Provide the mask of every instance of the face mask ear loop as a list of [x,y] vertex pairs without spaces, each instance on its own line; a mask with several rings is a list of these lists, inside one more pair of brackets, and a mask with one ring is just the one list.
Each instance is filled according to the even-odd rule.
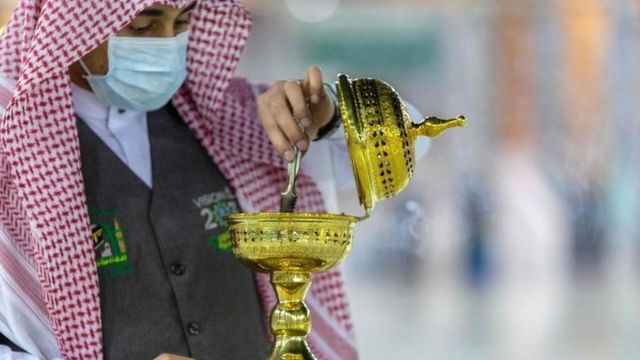
[[79,62],[81,66],[86,73],[88,75],[84,75],[85,78],[92,75],[90,71],[82,59],[79,59]]

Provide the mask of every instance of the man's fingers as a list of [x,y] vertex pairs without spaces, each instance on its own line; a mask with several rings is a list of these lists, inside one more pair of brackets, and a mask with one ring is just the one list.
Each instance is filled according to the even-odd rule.
[[276,81],[272,86],[270,90],[260,96],[258,100],[258,106],[263,125],[269,138],[278,152],[290,162],[293,157],[293,146],[304,152],[309,149],[309,138],[305,132],[314,135],[322,124],[326,123],[325,118],[329,118],[330,114],[327,106],[332,104],[325,92],[322,71],[316,66],[307,68],[307,75],[304,80]]
[[193,359],[176,355],[164,353],[155,358],[154,360],[193,360]]
[[312,123],[311,115],[309,111],[307,102],[305,98],[301,83],[298,81],[288,81],[284,87],[285,92],[288,102],[291,107],[293,114],[295,118],[299,123],[303,127],[309,127]]
[[300,150],[305,151],[308,149],[309,144],[306,136],[295,119],[294,119],[285,96],[278,94],[274,94],[275,99],[271,99],[271,115],[279,127],[292,144],[296,145]]
[[312,104],[318,104],[324,95],[324,87],[323,76],[321,71],[319,67],[315,66],[310,66],[307,71],[307,77],[305,80],[305,84]]
[[268,107],[263,105],[258,108],[265,132],[277,151],[288,161],[292,161],[294,157],[293,149],[290,142],[280,128],[269,112]]

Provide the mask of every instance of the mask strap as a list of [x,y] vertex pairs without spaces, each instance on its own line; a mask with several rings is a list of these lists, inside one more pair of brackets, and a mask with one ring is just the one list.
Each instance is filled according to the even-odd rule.
[[79,62],[81,66],[86,73],[85,77],[89,76],[93,76],[92,75],[90,71],[82,59],[79,59]]

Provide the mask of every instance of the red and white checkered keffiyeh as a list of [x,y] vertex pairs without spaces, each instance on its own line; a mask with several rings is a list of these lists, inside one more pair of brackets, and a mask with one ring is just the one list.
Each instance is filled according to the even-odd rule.
[[[21,294],[28,309],[47,324],[62,356],[68,359],[97,359],[102,357],[99,287],[86,204],[68,67],[131,21],[139,11],[156,3],[184,7],[193,0],[21,0],[0,41],[0,106],[6,108],[0,124],[0,270],[9,275],[16,293]],[[234,0],[199,0],[192,16],[192,27],[189,47],[188,78],[173,100],[177,109],[232,185],[245,211],[272,211],[278,208],[280,190],[285,182],[284,164],[269,142],[257,118],[254,86],[241,79],[231,79],[250,30],[250,17],[246,10]],[[357,359],[350,320],[340,272],[332,271],[316,277],[307,299],[314,315],[314,328],[309,340],[320,359]],[[311,179],[303,174],[299,182],[299,210],[304,211],[323,211],[322,195]],[[266,311],[274,303],[274,297],[265,276],[256,276]]]

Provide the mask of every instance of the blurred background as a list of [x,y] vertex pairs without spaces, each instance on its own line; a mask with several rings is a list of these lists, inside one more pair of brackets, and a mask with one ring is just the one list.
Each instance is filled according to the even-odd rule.
[[[386,80],[427,116],[468,115],[470,125],[433,141],[429,153],[419,161],[413,182],[399,197],[378,204],[370,220],[358,225],[353,251],[344,263],[356,332],[363,359],[640,359],[640,144],[640,4],[631,0],[453,0],[443,1],[421,0],[244,0],[254,16],[254,30],[238,73],[260,82],[301,77],[309,64],[320,65],[330,79],[340,72]],[[341,208],[361,215],[352,190],[342,198]],[[0,0],[0,25],[6,21],[16,1]]]

